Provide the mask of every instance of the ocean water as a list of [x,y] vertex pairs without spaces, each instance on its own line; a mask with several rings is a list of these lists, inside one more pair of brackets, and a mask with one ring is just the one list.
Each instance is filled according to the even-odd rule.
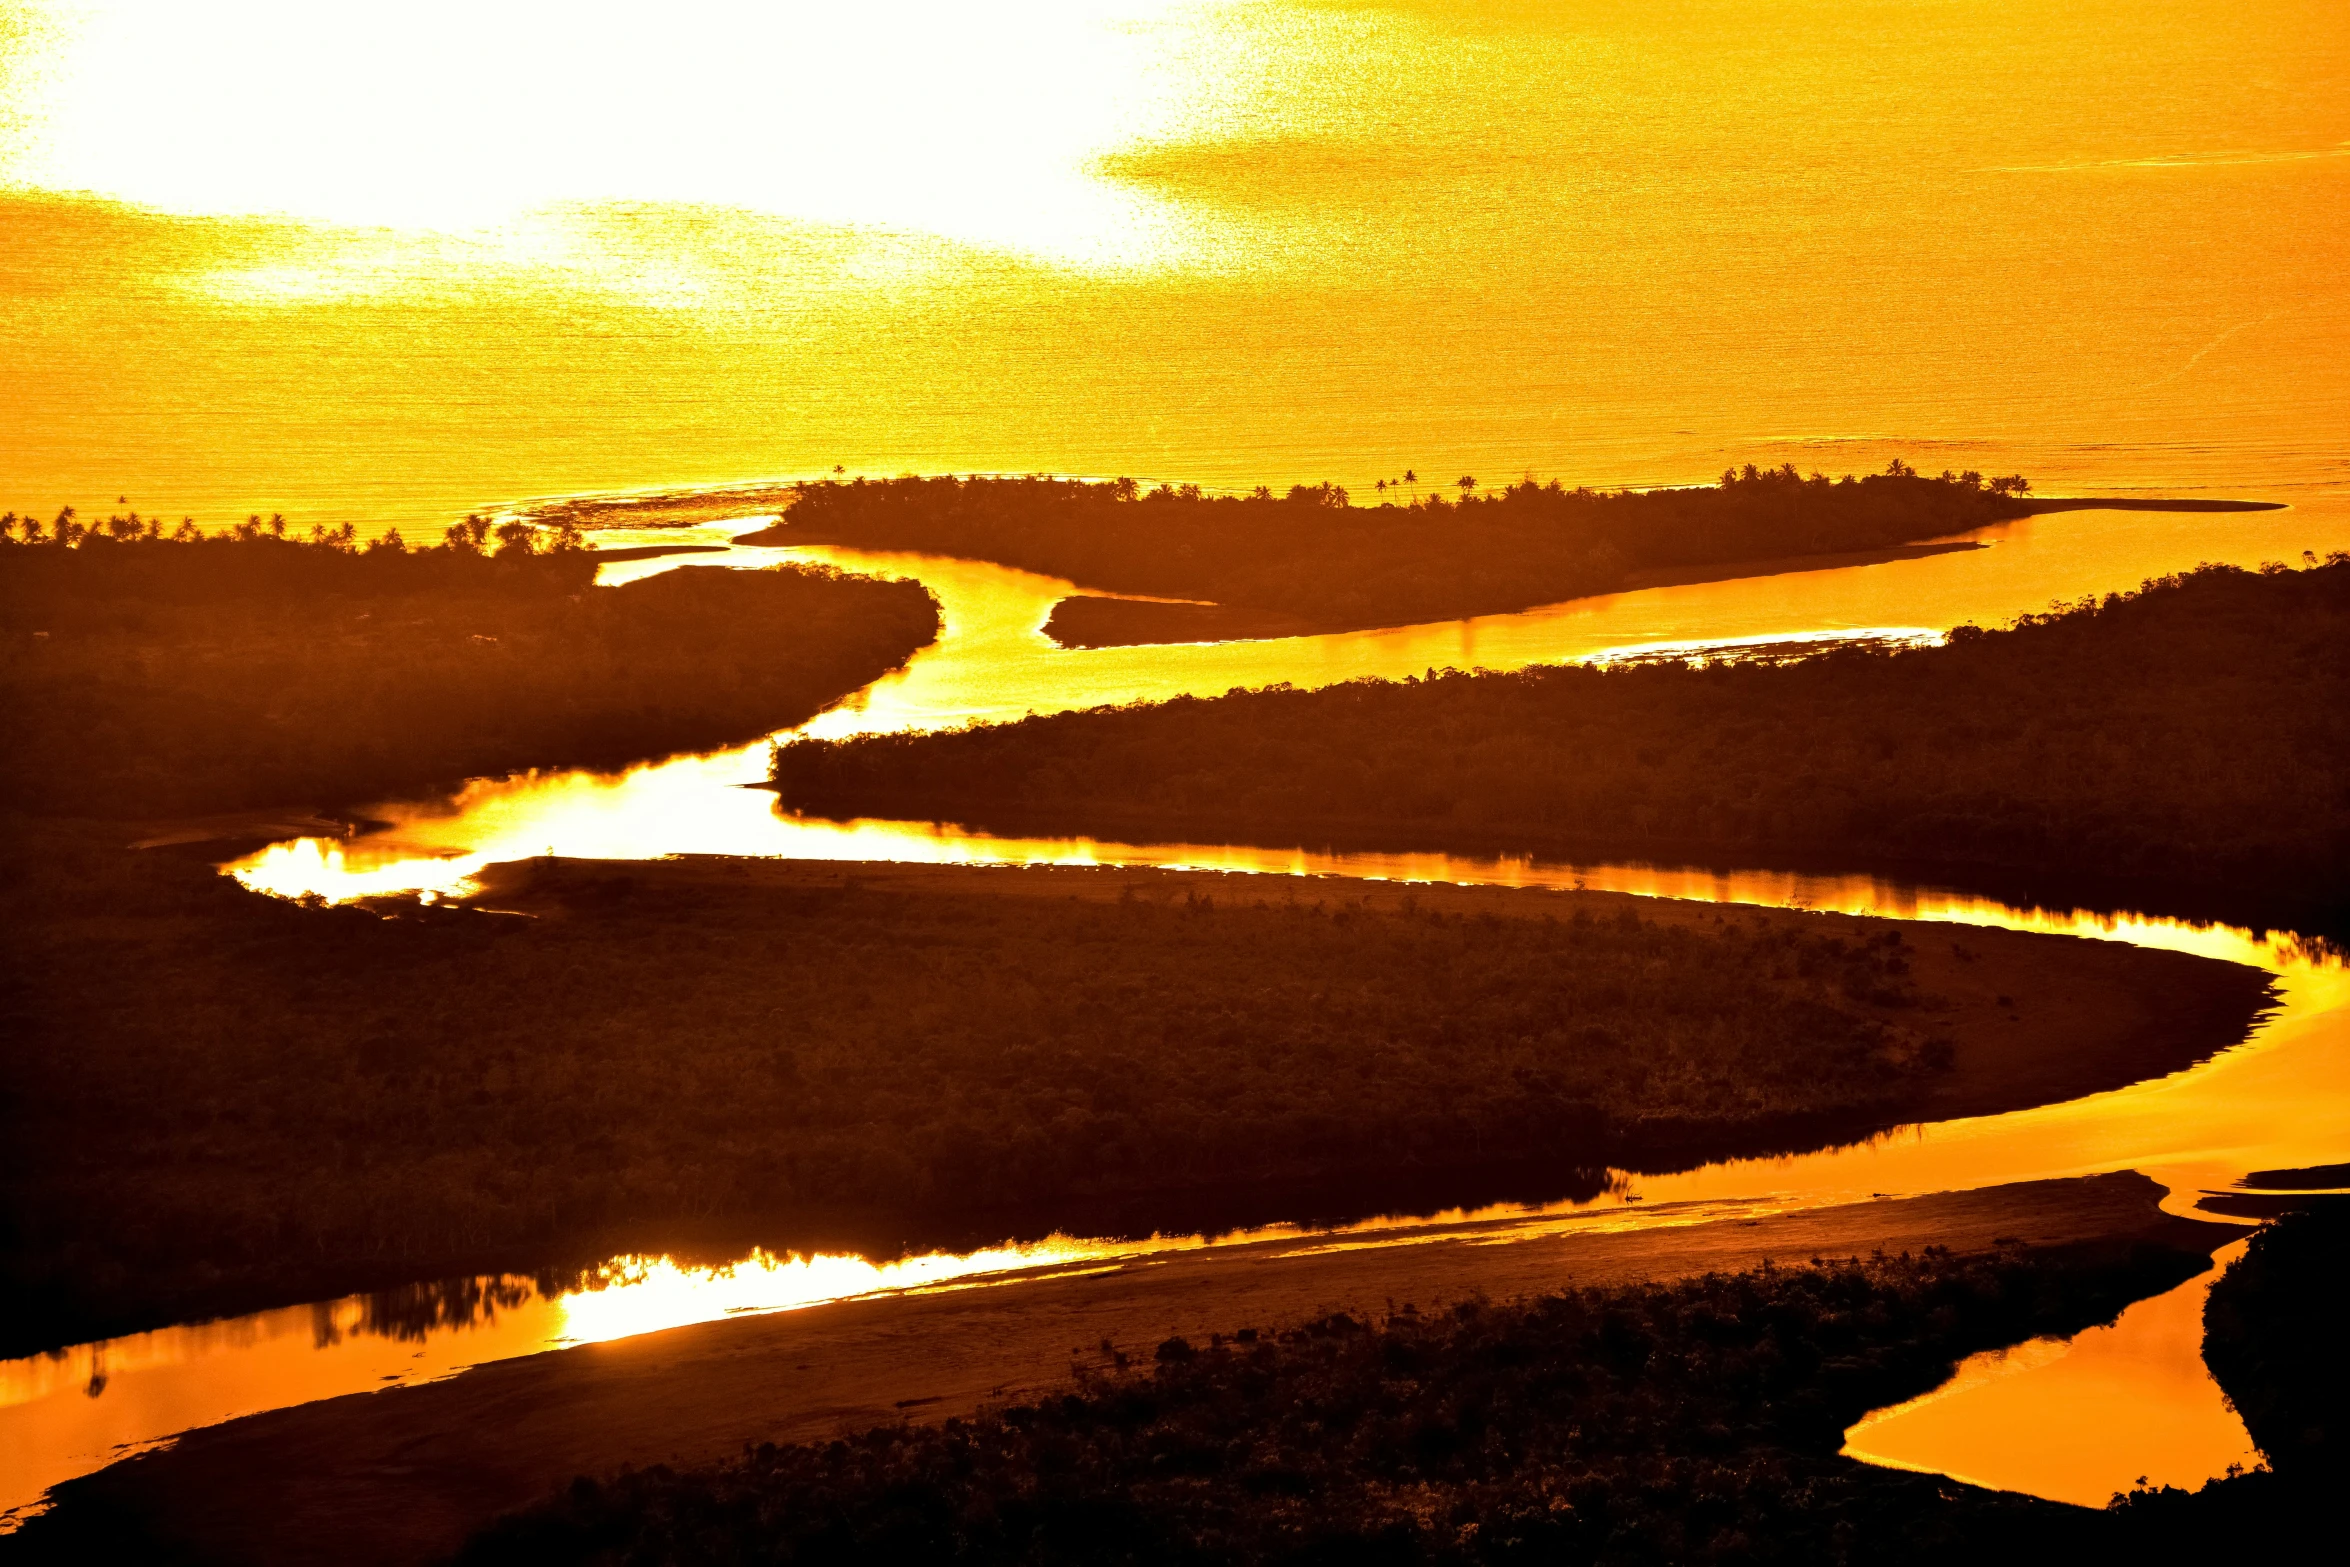
[[2338,512],[2350,487],[2350,15],[2329,1],[1688,0],[1684,3],[1137,3],[589,6],[0,3],[0,507],[103,509],[415,525],[502,500],[850,470],[1123,472],[1217,485],[1536,474],[1598,484],[1688,482],[1750,459],[1846,472],[1904,452],[1921,466],[2028,472],[2045,492],[2127,489],[2255,496]]

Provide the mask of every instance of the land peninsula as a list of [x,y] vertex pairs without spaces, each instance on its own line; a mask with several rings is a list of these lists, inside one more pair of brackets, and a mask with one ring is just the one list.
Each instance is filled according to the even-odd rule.
[[1985,1550],[2052,1539],[2086,1554],[2161,1537],[2112,1517],[1840,1459],[1842,1429],[1867,1411],[1930,1389],[1963,1354],[2045,1333],[2072,1333],[2196,1272],[2232,1230],[2164,1215],[2154,1182],[2121,1174],[1618,1232],[1595,1228],[1491,1246],[1470,1229],[1405,1246],[1328,1247],[1315,1236],[1137,1259],[1120,1267],[727,1320],[482,1366],[456,1378],[237,1419],[60,1488],[58,1509],[26,1527],[20,1550],[32,1562],[121,1557],[387,1567],[452,1558],[474,1562],[979,1560],[1355,1561],[1678,1560],[1982,1560]]
[[433,546],[411,549],[395,533],[363,545],[348,527],[303,538],[256,519],[223,536],[127,514],[87,528],[68,513],[50,521],[0,518],[0,707],[8,713],[0,808],[44,816],[153,820],[255,809],[357,807],[388,796],[536,766],[615,766],[676,751],[742,742],[802,721],[896,666],[938,634],[937,604],[922,587],[812,569],[675,571],[615,588],[592,585],[600,561],[574,531],[466,519]]
[[2014,932],[1927,933],[1890,921],[1539,891],[1419,888],[1137,871],[860,866],[698,859],[632,865],[538,859],[492,870],[473,910],[395,904],[315,910],[251,894],[192,857],[127,854],[96,833],[71,857],[51,837],[4,878],[18,1073],[1,1113],[1,1352],[20,1352],[188,1318],[480,1273],[585,1267],[623,1251],[733,1258],[748,1248],[954,1249],[1054,1231],[1129,1235],[1594,1194],[1612,1167],[1653,1170],[1859,1138],[1905,1123],[2047,1103],[2177,1069],[2240,1039],[2269,996],[2258,972],[2191,956]]
[[[1527,479],[1481,489],[1471,475],[1449,482],[1381,481],[1372,505],[1332,482],[1211,495],[1197,485],[975,475],[813,480],[555,502],[532,512],[545,525],[586,530],[683,528],[772,513],[778,520],[734,540],[754,546],[840,545],[987,560],[1085,584],[1055,607],[1043,631],[1068,647],[1258,639],[1371,629],[1517,611],[1588,595],[1889,562],[1984,547],[1953,536],[2034,514],[2090,508],[2188,512],[2277,510],[2275,502],[2135,496],[2039,497],[2021,474],[1989,479],[1973,471],[1926,476],[1897,458],[1880,474],[1839,478],[1745,465],[1709,486],[1609,491]],[[659,554],[709,546],[644,546]]]
[[1852,647],[1782,666],[1730,663],[1551,667],[1295,690],[1284,687],[1048,716],[954,732],[786,744],[775,753],[773,781],[787,807],[816,814],[934,819],[1010,833],[1079,834],[1123,840],[1330,844],[1886,872],[1967,881],[2005,895],[2090,902],[2126,898],[2152,909],[2271,922],[2342,921],[2350,872],[2350,672],[2350,555],[2296,569],[2209,567],[1988,630],[1960,626],[1943,646],[1901,650]]

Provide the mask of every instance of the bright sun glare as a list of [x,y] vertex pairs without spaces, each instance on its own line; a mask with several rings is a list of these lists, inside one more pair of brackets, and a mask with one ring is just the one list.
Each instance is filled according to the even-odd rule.
[[1103,153],[1163,133],[1177,111],[1178,74],[1167,69],[1168,29],[1206,8],[1154,0],[1056,0],[1000,8],[936,0],[568,6],[441,0],[402,5],[329,6],[248,0],[193,6],[124,0],[1,7],[0,74],[0,182],[97,194],[181,214],[278,214],[337,225],[477,234],[512,231],[525,214],[647,203],[731,209],[821,225],[909,232],[1062,260],[1132,262],[1164,242],[1154,203],[1089,171]]

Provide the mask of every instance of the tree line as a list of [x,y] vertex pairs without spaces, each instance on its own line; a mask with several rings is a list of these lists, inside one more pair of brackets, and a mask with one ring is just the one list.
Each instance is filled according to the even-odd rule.
[[[227,528],[208,532],[186,515],[166,534],[161,516],[141,516],[135,509],[85,524],[77,508],[65,506],[46,524],[34,513],[0,512],[0,546],[19,545],[65,550],[121,544],[186,545],[273,542],[339,554],[396,557],[412,553],[396,526],[362,544],[356,524],[347,520],[333,528],[314,523],[306,536],[292,529],[281,512],[264,519],[257,513]],[[543,554],[577,554],[587,550],[584,533],[575,519],[562,514],[543,524],[512,516],[502,522],[475,513],[445,527],[440,544],[412,552],[427,555],[437,550],[455,556],[495,555],[510,560]],[[188,571],[196,557],[173,556],[176,570]]]

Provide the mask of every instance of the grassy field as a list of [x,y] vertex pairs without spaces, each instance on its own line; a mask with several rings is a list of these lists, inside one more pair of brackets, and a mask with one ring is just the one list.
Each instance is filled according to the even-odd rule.
[[1147,1231],[1593,1193],[1609,1165],[1649,1168],[1851,1138],[1917,1119],[2017,1107],[2172,1070],[2238,1038],[2267,993],[2255,972],[2174,954],[1989,931],[1918,942],[1893,923],[1562,894],[1388,889],[1252,878],[711,861],[643,865],[532,861],[503,869],[482,901],[529,917],[426,908],[309,910],[247,894],[198,861],[122,853],[109,837],[19,833],[1,895],[17,938],[0,955],[15,1066],[0,1121],[1,1347],[15,1352],[167,1320],[476,1272],[586,1263],[620,1250],[977,1243],[1064,1227]]
[[1077,833],[1133,840],[1310,842],[1906,872],[1982,883],[2019,897],[2139,901],[2137,906],[2262,920],[2341,920],[2350,858],[2350,557],[2300,570],[2207,569],[1986,632],[1962,627],[1947,646],[1900,652],[1848,650],[1785,666],[1559,667],[1297,691],[1284,688],[1045,717],[951,733],[795,744],[778,751],[773,778],[787,805],[816,814],[938,819],[1012,832]]

